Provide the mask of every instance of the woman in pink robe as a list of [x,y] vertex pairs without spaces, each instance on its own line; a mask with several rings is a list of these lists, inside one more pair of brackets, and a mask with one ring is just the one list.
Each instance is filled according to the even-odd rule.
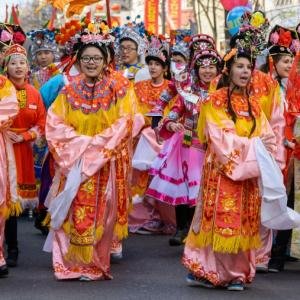
[[200,141],[208,143],[203,172],[202,180],[203,184],[193,220],[186,242],[183,259],[183,263],[190,273],[187,277],[187,282],[191,285],[196,285],[208,287],[221,286],[225,287],[229,290],[243,290],[245,283],[250,283],[255,275],[255,250],[260,247],[260,211],[261,199],[258,186],[258,178],[260,174],[254,149],[257,139],[261,140],[268,151],[274,155],[277,149],[275,136],[260,106],[259,101],[252,89],[248,90],[252,71],[253,58],[245,50],[234,48],[223,58],[226,66],[222,81],[224,85],[211,95],[202,106],[198,126],[198,132]]
[[129,188],[132,136],[138,133],[144,123],[142,115],[135,114],[135,97],[128,80],[107,71],[107,51],[101,35],[89,34],[81,37],[82,45],[77,55],[78,62],[83,74],[64,87],[55,101],[49,109],[46,125],[46,136],[50,150],[58,166],[50,193],[54,197],[47,200],[51,219],[51,228],[48,241],[52,235],[53,266],[56,279],[73,279],[86,280],[111,279],[110,270],[110,252],[113,234],[121,239],[127,236],[127,218],[129,199]]
[[0,75],[0,277],[7,276],[8,271],[4,257],[4,248],[3,250],[5,221],[9,213],[9,209],[17,199],[16,194],[16,182],[12,185],[10,190],[6,187],[10,186],[11,178],[8,170],[13,166],[12,161],[9,160],[7,154],[10,153],[13,158],[13,151],[12,144],[6,134],[6,132],[12,123],[12,118],[16,116],[19,108],[15,89],[11,82],[5,77]]

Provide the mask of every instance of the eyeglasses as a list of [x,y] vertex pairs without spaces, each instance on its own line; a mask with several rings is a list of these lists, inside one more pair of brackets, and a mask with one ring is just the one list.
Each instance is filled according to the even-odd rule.
[[121,52],[125,52],[129,53],[133,51],[136,51],[137,49],[138,48],[126,47],[120,46],[120,50]]
[[82,56],[80,59],[82,62],[87,64],[88,63],[92,60],[95,64],[100,64],[103,60],[104,58],[101,56],[91,56],[85,55],[87,56]]

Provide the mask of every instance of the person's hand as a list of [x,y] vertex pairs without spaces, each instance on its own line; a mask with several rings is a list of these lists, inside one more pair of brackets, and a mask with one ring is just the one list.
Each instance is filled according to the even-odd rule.
[[260,138],[268,152],[273,152],[276,148],[276,143],[274,143],[274,136],[271,134],[266,134],[260,137]]
[[24,140],[23,136],[12,131],[7,131],[7,135],[11,142],[14,143],[19,143],[24,141]]
[[179,132],[184,131],[184,127],[181,123],[169,122],[167,126],[167,129],[170,131],[175,132]]
[[12,125],[13,121],[14,120],[8,119],[7,121],[1,122],[0,123],[0,129],[1,131],[6,129],[8,128]]

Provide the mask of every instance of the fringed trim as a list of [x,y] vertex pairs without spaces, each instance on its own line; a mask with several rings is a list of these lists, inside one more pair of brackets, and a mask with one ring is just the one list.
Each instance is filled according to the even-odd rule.
[[95,238],[97,242],[101,240],[103,235],[104,230],[103,225],[101,225],[97,227],[95,231]]
[[69,221],[67,221],[63,223],[62,227],[64,231],[67,235],[69,235],[71,231],[71,225]]
[[90,264],[92,262],[93,256],[93,249],[94,249],[93,245],[84,245],[86,246],[70,244],[68,251],[64,257],[66,260],[74,262],[86,264]]
[[10,211],[9,210],[9,209],[6,204],[3,204],[1,208],[0,209],[0,216],[6,220],[7,219],[8,219]]
[[114,229],[114,233],[120,241],[128,237],[128,223],[127,223],[123,225],[122,225],[118,223],[116,223]]
[[44,219],[41,223],[41,225],[46,227],[50,228],[51,218],[51,216],[49,212],[48,211]]
[[16,201],[18,202],[11,202],[8,208],[9,212],[9,216],[19,216],[23,211],[23,209],[20,201]]
[[214,252],[228,253],[232,253],[236,254],[240,251],[246,251],[252,249],[257,249],[261,247],[261,242],[259,234],[252,236],[242,236],[226,237],[215,233],[214,235],[212,231],[205,233],[201,232],[197,235],[192,231],[190,231],[188,236],[186,240],[186,245],[190,247],[201,248],[207,247],[207,246],[211,245]]

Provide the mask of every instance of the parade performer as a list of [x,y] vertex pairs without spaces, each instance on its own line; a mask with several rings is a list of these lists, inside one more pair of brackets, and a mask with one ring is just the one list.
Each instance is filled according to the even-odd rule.
[[[32,42],[32,44],[29,49],[29,52],[31,56],[32,64],[30,79],[31,84],[37,89],[39,90],[49,79],[58,74],[61,73],[59,59],[60,61],[60,55],[59,50],[57,44],[55,40],[55,34],[54,30],[50,30],[46,28],[42,28],[44,29],[33,30],[27,33],[27,35]],[[47,152],[47,146],[46,141],[43,137],[36,140],[33,146],[34,151],[35,155],[35,172],[38,184],[40,183],[42,168],[43,163]],[[29,217],[31,217],[32,212],[30,209],[29,213]]]
[[55,32],[45,28],[46,29],[32,30],[27,34],[30,39],[33,43],[30,48],[30,53],[32,57],[33,67],[31,77],[31,83],[38,89],[53,76],[61,72],[57,66],[60,59],[59,49],[55,40]]
[[133,206],[129,216],[129,227],[131,232],[146,233],[160,232],[163,233],[171,233],[174,231],[175,221],[174,211],[172,207],[164,205],[149,197],[144,197],[147,188],[149,184],[149,176],[148,171],[154,158],[157,156],[162,146],[157,143],[155,131],[151,128],[151,117],[146,116],[153,108],[156,105],[161,93],[168,88],[169,80],[165,79],[167,73],[168,75],[169,60],[167,51],[162,41],[152,35],[145,59],[152,79],[137,82],[134,87],[138,101],[139,111],[145,116],[146,126],[141,133],[133,158],[133,173],[132,184]]
[[[7,136],[13,144],[14,158],[16,164],[15,175],[18,197],[23,208],[33,208],[37,203],[37,191],[36,180],[34,172],[34,160],[32,146],[32,142],[44,134],[45,118],[45,109],[39,93],[35,88],[28,83],[28,77],[29,67],[26,50],[21,46],[16,44],[11,46],[6,50],[5,57],[5,72],[10,80],[14,85],[17,91],[17,97],[20,110],[17,116],[11,126],[6,133]],[[18,253],[17,230],[17,216],[20,211],[16,210],[6,222],[5,234],[8,251],[7,264],[14,267],[17,263]]]
[[[281,110],[284,114],[286,122],[285,135],[285,139],[284,144],[286,148],[286,166],[283,171],[288,197],[288,206],[294,209],[295,193],[296,188],[294,179],[297,162],[296,139],[294,135],[293,130],[297,116],[299,112],[297,107],[297,97],[294,92],[297,85],[297,70],[298,58],[293,64],[294,54],[299,49],[299,41],[294,31],[276,25],[271,31],[269,38],[269,50],[266,65],[262,67],[264,71],[269,72],[272,77],[277,81],[280,87],[281,105]],[[283,271],[286,258],[289,252],[289,245],[292,234],[292,230],[286,230],[284,231],[278,231],[275,238],[275,242],[272,248],[272,255],[268,267],[269,272]],[[293,67],[293,74],[289,77]],[[289,85],[289,97],[287,97],[288,89]]]
[[[276,155],[274,157],[280,169],[284,169],[285,164],[284,130],[285,122],[282,109],[281,110],[280,89],[277,81],[268,74],[264,73],[257,69],[254,69],[249,84],[249,88],[256,96],[259,101],[260,106],[267,118],[276,137],[277,149]],[[230,42],[230,47],[241,47],[252,48],[252,57],[263,57],[267,47],[267,40],[268,20],[259,12],[255,12],[251,14],[246,13],[242,18],[242,25],[237,34],[233,36]],[[263,226],[260,227],[261,246],[256,252],[256,269],[260,272],[268,272],[268,263],[270,259],[273,235],[272,237],[272,231]],[[212,83],[210,87],[211,92],[217,88],[220,78],[216,78]],[[254,16],[256,22],[252,22]],[[252,26],[251,24],[256,24],[256,26]]]
[[140,22],[140,23],[133,22],[114,29],[114,35],[116,36],[115,47],[115,51],[117,55],[117,70],[121,71],[125,77],[134,82],[135,82],[152,78],[151,77],[143,61],[143,58],[148,45],[148,42],[145,33],[144,23]]
[[4,235],[5,221],[9,214],[15,211],[15,206],[18,200],[16,182],[11,171],[12,171],[15,164],[13,160],[13,145],[12,143],[6,134],[7,130],[11,125],[15,116],[17,115],[19,108],[15,89],[12,83],[5,77],[0,75],[0,277],[4,277],[8,274],[8,270],[4,256],[4,251],[3,247],[4,243]]
[[251,282],[255,274],[255,251],[260,245],[260,211],[261,201],[258,183],[259,171],[254,150],[256,140],[260,140],[271,154],[276,152],[276,139],[265,116],[260,108],[259,100],[252,92],[247,89],[255,62],[248,48],[233,48],[224,58],[225,67],[222,79],[223,85],[202,104],[198,126],[198,133],[201,143],[206,142],[208,146],[203,169],[202,186],[195,213],[187,239],[182,261],[184,265],[190,272],[186,281],[191,285],[198,285],[207,287],[224,286],[229,290],[244,290],[244,283]]
[[[82,44],[77,55],[77,59],[83,74],[79,79],[72,82],[64,87],[48,111],[46,134],[50,150],[53,155],[58,166],[54,180],[57,184],[58,190],[56,194],[52,186],[52,193],[57,196],[49,200],[49,212],[51,216],[51,230],[48,237],[51,243],[51,249],[53,253],[53,268],[57,279],[77,279],[84,280],[111,279],[110,270],[110,252],[113,234],[122,240],[127,234],[127,222],[131,152],[131,145],[132,135],[137,134],[144,124],[143,117],[135,113],[135,96],[127,79],[120,80],[106,73],[108,55],[103,36],[96,34],[87,34],[81,38]],[[62,196],[65,201],[60,201]]]
[[192,81],[192,85],[184,90],[177,88],[178,94],[177,99],[168,116],[164,120],[159,130],[159,136],[167,141],[163,149],[154,162],[150,173],[154,175],[146,194],[164,203],[175,206],[176,216],[177,230],[175,234],[168,242],[173,246],[182,244],[188,232],[193,215],[199,191],[205,151],[206,146],[200,143],[196,131],[200,107],[202,102],[207,97],[210,81],[219,73],[220,69],[221,58],[215,50],[203,50],[197,52],[192,60],[190,72],[196,74]]

